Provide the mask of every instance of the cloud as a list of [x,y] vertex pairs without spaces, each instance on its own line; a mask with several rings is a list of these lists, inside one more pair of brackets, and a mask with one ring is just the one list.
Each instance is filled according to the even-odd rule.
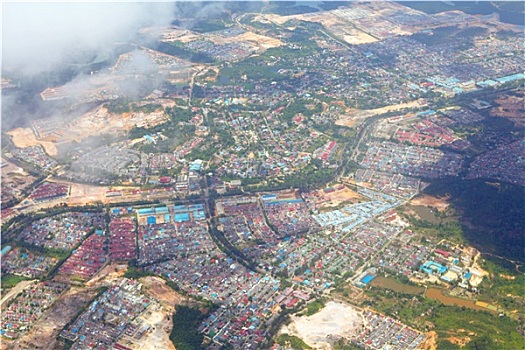
[[103,2],[89,3],[70,2],[66,3],[39,2],[23,3],[10,2],[2,4],[2,72],[12,71],[26,75],[33,75],[62,68],[62,65],[70,63],[85,63],[98,55],[104,55],[112,50],[115,43],[133,41],[142,26],[166,26],[172,21],[175,11],[175,4],[166,2],[152,3],[127,2],[107,3]]

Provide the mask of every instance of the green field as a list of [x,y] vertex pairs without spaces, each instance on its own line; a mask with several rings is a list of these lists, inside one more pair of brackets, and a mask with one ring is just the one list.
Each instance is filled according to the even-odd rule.
[[17,285],[18,283],[22,281],[29,280],[29,278],[20,276],[14,275],[3,274],[1,278],[1,286],[2,290],[10,289]]

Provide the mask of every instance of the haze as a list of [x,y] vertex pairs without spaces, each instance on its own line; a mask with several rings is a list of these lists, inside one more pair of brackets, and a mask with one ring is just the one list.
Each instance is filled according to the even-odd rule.
[[11,72],[26,75],[36,74],[57,69],[64,63],[81,62],[98,54],[108,53],[115,42],[124,42],[132,40],[136,34],[138,29],[144,26],[160,26],[169,24],[174,14],[174,3],[48,3],[4,3],[2,14],[2,73]]

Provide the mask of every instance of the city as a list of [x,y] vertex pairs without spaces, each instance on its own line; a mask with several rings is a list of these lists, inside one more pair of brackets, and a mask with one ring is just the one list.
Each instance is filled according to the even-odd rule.
[[[170,22],[136,26],[139,34],[129,43],[111,44],[111,59],[99,63],[99,55],[84,64],[89,70],[67,81],[46,80],[26,103],[43,116],[13,123],[11,115],[25,112],[10,101],[23,95],[26,80],[8,69],[2,71],[2,201],[0,348],[9,349],[517,349],[524,340],[523,250],[525,169],[523,24],[508,20],[508,12],[525,11],[517,5],[422,3],[420,2],[323,2],[183,3],[170,13]],[[195,5],[217,12],[202,20]]]

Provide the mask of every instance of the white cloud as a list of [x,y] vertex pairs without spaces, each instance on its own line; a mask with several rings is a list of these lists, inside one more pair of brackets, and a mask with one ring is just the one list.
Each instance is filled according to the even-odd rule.
[[131,41],[136,34],[138,29],[144,26],[159,26],[168,25],[173,18],[176,4],[167,2],[153,3],[125,2],[108,3],[104,2],[39,2],[29,3],[11,2],[2,4],[2,67],[4,71],[14,70],[29,75],[56,69],[62,64],[69,61],[74,57],[85,54],[102,53],[110,51],[114,43]]

